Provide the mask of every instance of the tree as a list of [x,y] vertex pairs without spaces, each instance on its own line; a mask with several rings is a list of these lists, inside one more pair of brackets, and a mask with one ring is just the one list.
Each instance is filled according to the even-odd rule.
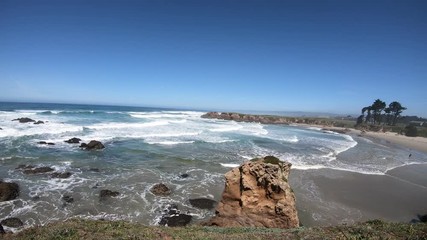
[[363,116],[366,111],[367,113],[367,117],[366,115],[365,122],[367,123],[371,121],[371,106],[367,106],[367,107],[362,108],[362,114]]
[[399,102],[395,101],[389,104],[389,108],[393,116],[392,123],[392,125],[395,125],[396,123],[398,118],[403,111],[404,110],[408,109],[407,108],[402,106]]
[[386,105],[387,104],[379,99],[378,99],[371,105],[371,109],[373,112],[373,117],[374,123],[380,124],[381,122],[382,115],[381,114],[384,109],[385,109]]

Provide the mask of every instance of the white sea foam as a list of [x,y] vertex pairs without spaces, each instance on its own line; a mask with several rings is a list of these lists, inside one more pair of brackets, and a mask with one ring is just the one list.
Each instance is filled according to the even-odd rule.
[[168,145],[186,144],[190,144],[195,142],[193,141],[167,141],[151,142],[147,141],[148,144],[153,144]]
[[232,168],[238,167],[241,165],[239,164],[225,163],[220,163],[223,167],[227,167]]

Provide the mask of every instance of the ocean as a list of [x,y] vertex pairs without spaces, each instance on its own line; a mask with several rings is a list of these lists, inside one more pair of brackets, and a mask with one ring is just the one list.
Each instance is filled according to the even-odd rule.
[[[358,136],[353,136],[326,131],[316,127],[281,125],[269,125],[200,118],[206,112],[184,110],[134,107],[25,103],[0,103],[0,180],[19,183],[21,191],[18,199],[0,203],[0,218],[19,217],[26,226],[41,225],[51,222],[76,217],[112,220],[121,219],[151,225],[158,224],[164,210],[175,203],[181,211],[193,215],[193,222],[203,221],[214,215],[214,211],[193,208],[188,200],[192,198],[208,198],[219,201],[224,187],[224,174],[232,168],[252,158],[271,155],[293,163],[292,169],[300,171],[310,171],[318,169],[327,169],[371,175],[384,175],[389,170],[408,165],[427,162],[427,155],[397,146],[393,147]],[[57,172],[71,172],[71,177],[62,179],[51,177],[47,174],[25,175],[17,166],[21,165],[50,166]],[[92,140],[99,140],[105,145],[105,149],[92,151],[82,150],[79,145],[63,142],[75,136],[86,143]],[[168,196],[154,196],[149,189],[156,183],[163,183],[171,188],[172,194]],[[120,196],[100,202],[99,194],[102,189],[118,191]],[[24,117],[44,121],[44,124],[22,123],[11,120]],[[64,201],[63,195],[71,196],[74,200],[71,204]],[[300,189],[294,189],[298,195],[306,190],[302,183]],[[40,141],[52,142],[56,145],[41,145]]]

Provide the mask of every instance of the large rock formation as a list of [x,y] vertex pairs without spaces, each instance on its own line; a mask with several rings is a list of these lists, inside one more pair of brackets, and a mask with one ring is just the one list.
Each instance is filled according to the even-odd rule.
[[287,162],[282,162],[278,159],[269,155],[268,157],[257,159],[249,161],[230,171],[225,176],[226,180],[225,187],[221,200],[216,209],[216,215],[203,225],[226,227],[237,227],[244,226],[278,228],[293,228],[299,226],[299,221],[295,204],[295,196],[287,181],[289,175],[291,164]]
[[19,196],[19,185],[15,183],[2,182],[0,179],[0,202],[5,201],[7,201],[15,199]]
[[90,141],[87,145],[86,143],[82,143],[80,146],[80,148],[83,148],[87,150],[91,150],[102,149],[106,147],[99,141],[94,140]]

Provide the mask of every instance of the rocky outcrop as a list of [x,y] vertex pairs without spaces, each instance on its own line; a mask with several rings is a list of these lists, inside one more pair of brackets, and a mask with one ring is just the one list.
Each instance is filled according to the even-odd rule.
[[73,144],[80,143],[81,139],[80,138],[76,138],[74,137],[68,140],[65,140],[64,142]]
[[83,148],[87,150],[91,150],[102,149],[106,147],[99,141],[94,140],[90,141],[87,145],[86,143],[82,143],[80,146],[80,148]]
[[19,186],[17,183],[13,183],[5,182],[0,181],[0,202],[5,201],[7,201],[15,199],[19,196]]
[[295,196],[287,181],[289,175],[291,164],[287,162],[282,162],[278,159],[269,155],[268,157],[257,159],[249,161],[234,169],[226,173],[225,177],[226,179],[225,188],[221,200],[216,209],[216,216],[211,219],[202,225],[226,227],[238,227],[243,226],[277,228],[291,228],[299,226],[299,222],[295,202]]
[[190,215],[181,213],[176,204],[172,204],[165,210],[161,219],[159,223],[159,225],[165,226],[174,227],[184,226],[191,222],[192,218],[192,216]]
[[36,121],[30,118],[25,117],[23,118],[19,118],[11,120],[14,121],[19,121],[19,123],[23,123],[36,122]]
[[40,124],[44,124],[44,122],[39,120],[39,121],[33,123],[37,125]]
[[154,195],[163,196],[165,196],[170,195],[171,191],[166,185],[162,183],[157,183],[159,184],[155,184],[150,190]]
[[1,224],[4,226],[8,227],[17,228],[22,227],[24,225],[22,221],[18,218],[9,218],[2,220],[0,223]]
[[54,169],[50,167],[36,167],[30,166],[26,166],[24,167],[23,168],[23,173],[28,175],[29,174],[40,174],[54,171]]
[[212,209],[216,207],[217,202],[211,199],[203,198],[199,198],[195,199],[189,199],[190,204],[194,207],[201,209]]
[[232,120],[238,122],[253,122],[265,124],[306,124],[315,125],[330,126],[341,127],[339,122],[332,119],[316,118],[310,117],[288,117],[268,115],[255,115],[249,114],[231,113],[227,113],[209,112],[201,116],[203,118],[213,119]]

